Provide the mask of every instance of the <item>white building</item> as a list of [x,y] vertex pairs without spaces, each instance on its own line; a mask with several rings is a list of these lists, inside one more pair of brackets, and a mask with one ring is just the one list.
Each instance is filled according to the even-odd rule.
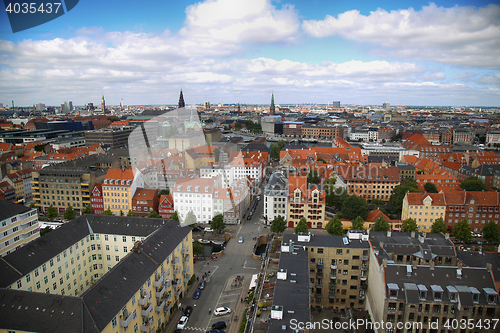
[[[177,179],[173,191],[174,206],[178,214],[181,221],[185,221],[187,214],[191,211],[195,214],[197,223],[210,223],[214,215],[214,206],[219,204],[213,201],[214,187],[220,187],[220,178],[193,178],[187,177]],[[220,207],[220,209],[216,209],[217,213],[222,213],[223,207]]]
[[492,130],[490,130],[486,135],[486,144],[499,144],[500,142],[500,130],[496,129]]
[[352,141],[360,141],[361,138],[362,140],[363,141],[369,141],[370,137],[369,132],[366,130],[353,130],[349,135],[349,139]]
[[248,177],[255,179],[257,185],[260,185],[262,181],[262,164],[257,162],[250,158],[244,157],[236,157],[227,165],[230,166],[229,180],[231,185],[235,181]]
[[0,200],[0,256],[4,256],[18,249],[27,243],[39,237],[40,237],[37,210],[35,209],[31,209],[23,205],[13,203],[6,200]]
[[274,172],[270,178],[268,183],[265,188],[264,193],[264,208],[263,215],[267,217],[268,224],[278,216],[283,216],[287,221],[287,198],[288,194],[287,183],[285,176],[280,172]]

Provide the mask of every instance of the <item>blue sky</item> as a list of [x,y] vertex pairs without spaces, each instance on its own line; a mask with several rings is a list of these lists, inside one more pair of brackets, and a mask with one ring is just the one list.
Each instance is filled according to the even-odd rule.
[[108,104],[173,104],[177,102],[179,89],[183,89],[187,103],[269,103],[272,91],[277,104],[320,103],[337,100],[344,104],[379,104],[482,106],[500,106],[500,5],[486,1],[382,1],[374,2],[314,0],[304,1],[232,0],[182,1],[98,1],[82,0],[73,10],[50,22],[18,33],[12,33],[6,13],[0,12],[0,103],[22,105],[44,104],[57,105],[71,99],[74,104],[99,103],[101,94],[105,95]]

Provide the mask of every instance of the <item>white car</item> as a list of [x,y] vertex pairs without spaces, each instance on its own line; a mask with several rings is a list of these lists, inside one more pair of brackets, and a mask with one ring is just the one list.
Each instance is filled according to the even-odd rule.
[[186,316],[182,316],[179,321],[177,325],[177,329],[184,329],[186,327],[189,317]]
[[217,316],[225,315],[231,313],[231,309],[227,307],[219,307],[214,310],[214,314]]
[[244,240],[243,237],[240,236],[238,240],[238,243],[243,243]]
[[209,227],[207,227],[203,230],[206,232],[213,232],[213,229]]

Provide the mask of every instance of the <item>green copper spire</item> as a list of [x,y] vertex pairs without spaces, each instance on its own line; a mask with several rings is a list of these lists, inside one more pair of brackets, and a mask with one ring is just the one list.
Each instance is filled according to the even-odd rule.
[[273,115],[275,114],[275,109],[274,98],[274,94],[272,93],[271,103],[270,108],[270,114]]

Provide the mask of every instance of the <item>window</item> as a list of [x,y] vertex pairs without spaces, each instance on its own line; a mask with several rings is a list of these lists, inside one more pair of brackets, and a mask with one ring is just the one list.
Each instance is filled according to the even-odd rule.
[[127,253],[128,251],[126,246],[124,246],[123,249],[124,253]]

